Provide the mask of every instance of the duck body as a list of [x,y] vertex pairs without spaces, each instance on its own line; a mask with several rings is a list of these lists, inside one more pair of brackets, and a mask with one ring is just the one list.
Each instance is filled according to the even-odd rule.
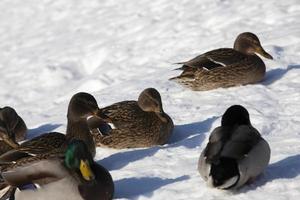
[[153,112],[146,112],[141,109],[136,101],[123,101],[101,109],[102,113],[104,114],[107,121],[113,124],[115,129],[110,130],[108,136],[98,138],[96,143],[100,146],[105,146],[113,148],[130,148],[147,147],[157,145],[162,145],[166,143],[172,132],[174,126],[172,121],[170,117],[166,114],[163,115],[166,121],[162,122],[160,118]]
[[249,124],[243,122],[229,125],[223,125],[214,129],[210,136],[208,144],[201,154],[198,163],[198,169],[201,176],[207,182],[209,186],[221,189],[236,189],[253,180],[259,175],[260,175],[267,166],[270,159],[270,148],[267,142],[261,136],[257,130]]
[[196,57],[187,62],[177,63],[184,65],[182,67],[177,69],[183,70],[182,74],[176,77],[169,79],[175,81],[193,90],[200,91],[204,91],[219,88],[224,88],[241,85],[251,84],[259,82],[264,78],[266,70],[266,66],[260,57],[254,53],[258,53],[272,60],[272,56],[265,52],[263,48],[262,48],[258,39],[253,33],[246,32],[239,35],[235,42],[234,48],[222,48],[210,51]]
[[[138,101],[124,101],[113,104],[100,110],[99,116],[106,122],[113,124],[114,128],[109,131],[107,136],[99,134],[96,138],[96,145],[113,148],[129,148],[146,147],[165,144],[171,135],[174,127],[172,119],[167,114],[163,112],[159,92],[152,88],[147,88],[140,96]],[[144,94],[152,92],[155,93],[157,98],[150,97]]]
[[[61,133],[52,132],[41,135],[14,147],[13,149],[5,153],[0,156],[0,162],[1,174],[19,169],[22,169],[18,175],[20,182],[16,183],[12,181],[16,178],[9,179],[10,175],[6,177],[6,184],[14,187],[24,180],[21,179],[22,170],[26,169],[27,165],[31,166],[37,162],[47,161],[61,158],[66,150],[68,143],[75,139],[83,141],[93,158],[95,155],[95,144],[87,123],[87,119],[91,116],[96,116],[99,109],[96,100],[90,94],[84,93],[76,93],[71,99],[69,105],[67,119],[68,117],[68,121],[66,135]],[[51,181],[58,179],[60,179],[50,176]],[[42,180],[48,183],[48,179],[43,178]],[[16,172],[11,174],[17,174]]]
[[[89,160],[88,169],[93,175],[86,178],[83,174],[80,167],[76,168],[70,168],[65,162],[68,153],[65,153],[65,156],[49,156],[45,159],[35,159],[21,165],[15,165],[3,171],[2,176],[6,183],[11,186],[18,187],[29,184],[39,184],[41,188],[34,190],[25,190],[18,193],[17,192],[16,199],[39,199],[53,198],[57,199],[70,199],[93,200],[108,200],[112,199],[114,191],[114,185],[110,173],[103,167],[99,165],[92,160],[92,156],[84,142],[80,140],[79,145],[84,146],[84,151],[78,155],[81,156],[86,156],[79,161],[74,162],[72,161],[69,163],[80,163]],[[68,150],[70,145],[68,145],[66,152]]]

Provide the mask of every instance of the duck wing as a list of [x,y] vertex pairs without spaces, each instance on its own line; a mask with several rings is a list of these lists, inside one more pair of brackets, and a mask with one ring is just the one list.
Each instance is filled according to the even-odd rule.
[[224,145],[230,136],[230,129],[227,127],[220,127],[222,126],[215,128],[213,132],[212,132],[210,136],[209,141],[204,151],[204,157],[206,157],[206,161],[209,163],[217,163],[219,160],[220,155],[224,146]]
[[124,102],[119,102],[106,107],[101,109],[100,112],[100,117],[105,121],[109,123],[112,123],[115,128],[127,128],[131,126],[133,124],[135,124],[136,120],[144,117],[142,109],[139,107],[136,101],[122,101]]
[[70,175],[66,169],[63,164],[63,158],[48,158],[46,159],[42,157],[39,159],[31,160],[31,159],[27,162],[22,163],[22,165],[16,165],[2,172],[2,175],[5,180],[5,182],[12,186],[19,187],[19,186],[33,183],[37,183],[43,185],[60,179]]
[[208,70],[210,70],[219,67],[224,67],[231,64],[239,62],[247,57],[246,56],[246,55],[242,53],[231,48],[221,48],[219,49],[213,50],[200,55],[186,62],[176,63],[179,64],[183,64],[182,68],[177,68],[183,70],[184,70],[190,67],[195,68],[204,68]]
[[34,157],[34,156],[47,154],[54,153],[58,154],[61,150],[60,147],[61,147],[65,144],[66,140],[66,138],[64,134],[56,132],[50,132],[52,133],[48,133],[41,135],[23,143],[16,148],[1,155],[0,158],[0,165],[6,163],[6,164],[10,163],[14,163],[18,160],[27,157]]
[[251,126],[247,125],[242,125],[238,127],[237,127],[232,134],[230,140],[225,143],[221,154],[222,157],[226,157],[236,159],[240,159],[244,158],[255,145],[260,141],[261,137],[259,133],[256,129]]

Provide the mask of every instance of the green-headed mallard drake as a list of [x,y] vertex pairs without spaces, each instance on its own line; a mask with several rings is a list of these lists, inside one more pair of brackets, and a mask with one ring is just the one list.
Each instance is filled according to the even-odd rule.
[[243,107],[239,105],[234,105],[227,109],[222,118],[221,126],[216,128],[211,134],[207,145],[201,154],[198,165],[198,169],[202,178],[207,182],[209,186],[221,189],[234,189],[240,187],[246,183],[251,181],[256,177],[261,174],[268,164],[270,159],[270,148],[267,142],[263,139],[258,131],[251,125],[248,111]]
[[112,178],[109,172],[105,168],[94,162],[93,158],[86,144],[81,140],[74,139],[70,141],[64,154],[60,157],[49,157],[45,159],[37,159],[33,161],[16,166],[12,161],[11,165],[2,171],[2,176],[6,184],[15,187],[21,187],[30,184],[39,184],[41,188],[34,190],[24,190],[16,194],[16,199],[54,199],[56,200],[61,199],[66,200],[68,199],[73,200],[77,199],[86,200],[110,200],[113,198],[114,190],[114,186]]
[[113,125],[113,128],[104,134],[100,131],[98,135],[95,138],[97,146],[101,146],[113,148],[125,148],[146,147],[165,144],[169,138],[172,132],[174,126],[172,120],[164,111],[162,105],[161,97],[158,91],[153,88],[146,88],[139,96],[137,101],[124,101],[113,104],[100,110],[99,115],[104,121]]
[[17,142],[19,142],[25,139],[26,135],[27,129],[25,122],[23,120],[17,113],[14,109],[8,106],[5,107],[1,108],[0,109],[0,155],[10,150],[18,145]]
[[175,81],[193,90],[201,91],[210,90],[217,88],[225,88],[234,86],[250,84],[259,82],[264,78],[266,69],[264,62],[262,60],[256,53],[261,55],[269,59],[273,59],[271,55],[266,52],[262,47],[258,38],[255,34],[248,32],[239,34],[234,43],[234,48],[222,48],[210,51],[196,57],[186,62],[178,63],[184,65],[179,69],[183,70],[182,74],[176,77],[169,79]]

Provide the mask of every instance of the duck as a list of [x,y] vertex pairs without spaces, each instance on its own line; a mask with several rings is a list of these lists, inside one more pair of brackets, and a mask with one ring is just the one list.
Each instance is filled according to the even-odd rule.
[[263,80],[265,76],[266,67],[262,59],[256,54],[258,54],[268,59],[273,59],[273,57],[263,49],[258,37],[253,33],[249,32],[245,32],[238,35],[234,43],[234,48],[221,48],[209,51],[194,58],[188,61],[176,63],[183,65],[177,70],[183,70],[183,72],[178,76],[168,79],[178,83],[194,91],[203,91],[212,90],[218,88],[226,88],[230,87],[257,83]]
[[46,133],[24,142],[22,144],[14,146],[12,144],[15,142],[9,138],[6,138],[6,143],[14,147],[13,149],[1,155],[0,156],[0,167],[1,171],[11,168],[11,167],[22,166],[28,163],[53,157],[58,157],[63,155],[67,147],[68,142],[74,139],[76,139],[84,141],[88,148],[92,156],[94,157],[96,153],[95,145],[93,137],[88,126],[87,119],[96,118],[100,118],[97,116],[99,109],[96,99],[89,93],[80,92],[72,96],[68,106],[67,119],[67,127],[66,134],[55,132]]
[[87,119],[94,118],[100,118],[97,116],[99,109],[96,99],[89,93],[80,92],[72,96],[68,106],[67,117],[67,127],[66,134],[55,132],[46,133],[24,142],[16,147],[12,150],[7,152],[0,156],[0,164],[7,162],[7,159],[14,162],[16,164],[22,164],[19,162],[29,159],[38,155],[45,155],[49,156],[53,154],[55,155],[61,152],[65,152],[66,145],[70,140],[74,139],[78,139],[84,141],[94,158],[96,152],[94,140],[91,134],[88,126]]
[[12,162],[13,168],[12,166],[2,172],[2,178],[9,186],[20,187],[30,184],[39,184],[40,188],[32,190],[22,190],[17,192],[15,196],[17,200],[22,199],[44,199],[81,200],[112,200],[114,193],[114,185],[112,177],[108,170],[93,160],[93,157],[87,145],[84,141],[76,139],[72,139],[68,144],[64,155],[60,157],[49,157],[45,159],[37,159],[20,166],[15,166]]
[[208,143],[200,156],[198,164],[198,170],[202,178],[206,181],[208,186],[215,188],[227,190],[228,189],[237,189],[248,183],[252,183],[256,177],[260,175],[269,164],[271,152],[269,144],[251,124],[248,111],[242,105],[233,105],[227,109],[222,117],[221,126],[215,128],[210,135]]
[[154,88],[145,88],[140,94],[137,101],[132,100],[119,102],[100,109],[98,115],[102,119],[111,126],[106,133],[99,131],[98,134],[94,134],[94,137],[97,147],[105,147],[118,149],[129,148],[139,148],[165,144],[171,136],[174,126],[172,119],[164,112],[160,93]]
[[6,107],[0,108],[0,155],[14,148],[18,145],[17,143],[22,141],[25,140],[27,131],[27,127],[23,119],[19,116],[14,108],[8,106],[4,106]]

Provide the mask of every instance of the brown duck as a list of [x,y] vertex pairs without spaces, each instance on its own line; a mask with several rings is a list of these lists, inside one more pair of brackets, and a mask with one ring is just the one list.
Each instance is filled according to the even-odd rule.
[[100,110],[99,115],[105,122],[112,124],[113,127],[110,131],[108,127],[106,134],[100,131],[95,136],[96,145],[101,146],[120,149],[125,148],[148,147],[156,145],[162,145],[166,143],[170,137],[174,126],[172,120],[164,111],[162,107],[161,97],[158,91],[153,88],[146,88],[139,96],[138,101],[124,101],[113,104]]
[[241,85],[251,84],[259,82],[264,79],[266,68],[264,63],[262,60],[256,53],[269,59],[273,59],[271,55],[266,52],[262,47],[258,38],[255,34],[248,32],[244,32],[237,37],[234,43],[234,48],[222,48],[210,51],[196,57],[186,62],[178,63],[184,65],[182,67],[177,69],[183,70],[182,74],[176,77],[169,79],[175,81],[193,90],[200,91],[211,90],[217,88],[224,88]]
[[32,139],[23,143],[14,149],[5,153],[0,156],[0,162],[1,172],[20,167],[36,161],[43,160],[64,155],[68,144],[71,140],[75,139],[82,140],[87,146],[90,152],[93,157],[95,156],[95,144],[92,136],[89,129],[87,121],[88,118],[94,118],[92,117],[100,118],[97,116],[99,109],[97,103],[94,97],[87,93],[76,93],[71,99],[68,108],[68,112],[67,117],[68,121],[66,135],[59,133],[54,132],[45,134]]
[[23,120],[17,113],[14,109],[8,106],[5,107],[1,108],[0,109],[0,155],[14,148],[18,145],[17,142],[19,142],[25,139],[26,135],[27,129],[25,122]]

